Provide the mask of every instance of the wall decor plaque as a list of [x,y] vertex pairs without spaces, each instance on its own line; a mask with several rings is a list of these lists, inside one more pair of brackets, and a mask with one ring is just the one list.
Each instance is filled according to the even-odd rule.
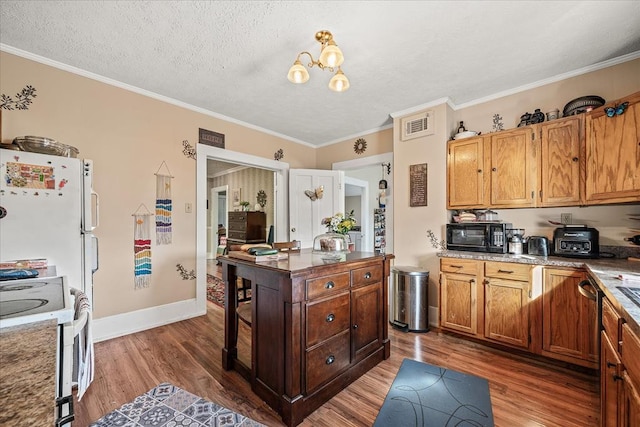
[[427,165],[425,162],[424,164],[410,165],[410,207],[424,206],[428,206],[427,199]]
[[223,134],[204,129],[199,128],[199,143],[205,144],[219,148],[225,148],[225,135]]

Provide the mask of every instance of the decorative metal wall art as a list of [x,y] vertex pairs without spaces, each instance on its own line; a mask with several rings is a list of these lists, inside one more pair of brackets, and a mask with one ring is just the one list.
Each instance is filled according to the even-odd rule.
[[354,146],[354,152],[357,154],[361,154],[365,152],[367,147],[367,145],[366,140],[362,138],[359,138],[355,141]]
[[186,157],[191,158],[195,160],[196,158],[196,148],[191,145],[188,141],[189,140],[183,140],[182,144],[183,146],[183,153]]
[[188,272],[187,271],[182,264],[178,263],[176,266],[180,276],[183,280],[191,280],[196,278],[195,270],[192,270]]
[[278,149],[274,154],[274,159],[277,161],[279,161],[283,159],[284,158],[284,154],[283,149]]
[[322,185],[314,190],[305,190],[304,194],[312,200],[310,201],[315,201],[318,199],[322,199],[324,189]]
[[257,200],[258,204],[262,210],[266,205],[267,201],[267,196],[264,190],[259,190],[257,194]]
[[0,108],[7,110],[27,110],[29,105],[32,103],[32,98],[37,97],[35,88],[29,85],[27,85],[22,91],[16,94],[16,101],[10,96],[3,94],[0,97]]
[[496,132],[504,130],[503,117],[499,114],[495,114],[494,113],[493,118],[492,132]]

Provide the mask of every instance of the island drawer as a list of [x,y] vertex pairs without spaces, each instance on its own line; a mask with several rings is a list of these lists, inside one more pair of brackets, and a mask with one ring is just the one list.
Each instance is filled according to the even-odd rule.
[[306,391],[308,393],[337,375],[350,364],[350,335],[348,329],[311,350],[307,350],[306,361]]
[[482,264],[475,260],[471,260],[452,258],[442,258],[441,261],[441,272],[456,273],[474,275],[478,274],[478,266]]
[[366,267],[355,269],[351,271],[351,282],[352,286],[357,286],[365,284],[375,283],[381,281],[382,277],[382,268],[379,264]]
[[309,303],[307,304],[306,339],[306,346],[311,347],[325,340],[342,331],[349,329],[350,325],[350,303],[349,292],[345,293],[332,298]]
[[497,262],[485,262],[485,276],[495,278],[520,281],[529,281],[532,266],[528,264],[507,263]]
[[350,277],[349,272],[345,272],[307,280],[306,281],[307,298],[310,300],[321,296],[328,295],[332,293],[336,293],[344,289],[348,289],[350,284]]

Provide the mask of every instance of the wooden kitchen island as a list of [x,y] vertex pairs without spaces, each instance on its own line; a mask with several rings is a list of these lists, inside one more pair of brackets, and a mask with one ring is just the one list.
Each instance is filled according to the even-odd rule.
[[[225,344],[222,350],[222,367],[227,370],[235,369],[251,383],[252,390],[280,414],[285,424],[295,426],[324,403],[377,364],[391,355],[388,334],[388,280],[392,255],[355,252],[346,255],[346,260],[336,261],[323,259],[322,255],[304,249],[284,259],[259,263],[227,256],[217,258],[222,262],[222,276],[225,283]],[[251,283],[252,333],[251,367],[246,366],[237,359],[237,289],[238,277]]]

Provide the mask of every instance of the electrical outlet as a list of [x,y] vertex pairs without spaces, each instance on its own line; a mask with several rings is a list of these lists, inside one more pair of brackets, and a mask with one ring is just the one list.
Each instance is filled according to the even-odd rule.
[[571,224],[572,222],[572,214],[570,213],[561,213],[561,223],[564,224]]
[[192,211],[192,203],[185,203],[185,213],[191,213]]

